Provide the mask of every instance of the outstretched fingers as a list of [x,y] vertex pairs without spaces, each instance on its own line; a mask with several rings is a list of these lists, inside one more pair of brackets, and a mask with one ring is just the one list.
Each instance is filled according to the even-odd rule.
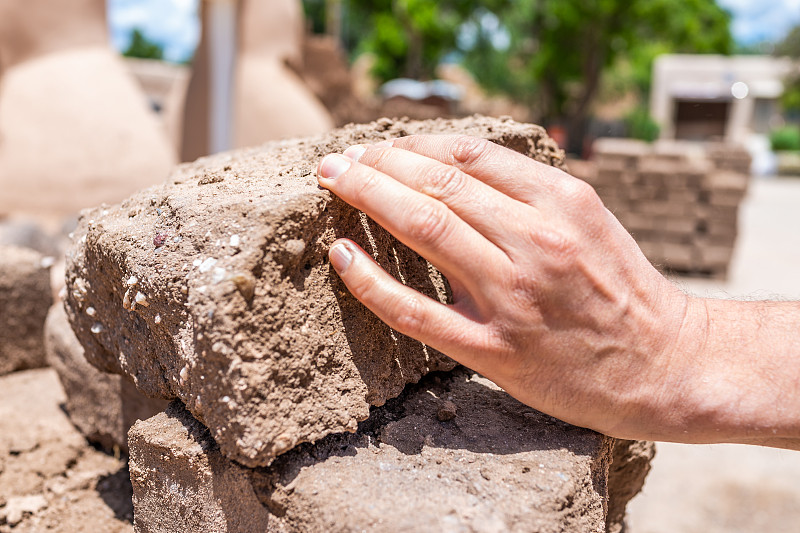
[[502,250],[508,252],[510,247],[509,238],[511,234],[507,225],[523,219],[530,220],[538,217],[534,207],[515,200],[455,167],[413,152],[384,145],[356,145],[345,150],[344,155],[389,176],[410,188],[443,203],[461,219]]

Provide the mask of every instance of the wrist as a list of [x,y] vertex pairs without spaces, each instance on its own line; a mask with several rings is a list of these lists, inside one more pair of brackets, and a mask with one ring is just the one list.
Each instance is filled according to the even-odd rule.
[[663,440],[699,443],[733,442],[797,448],[800,441],[800,405],[797,388],[800,377],[792,343],[785,340],[796,325],[794,319],[782,312],[781,305],[769,302],[745,302],[690,298],[685,318],[671,357],[674,392],[672,397],[670,433]]
[[[702,387],[703,380],[702,355],[707,349],[710,330],[709,311],[706,300],[689,296],[676,289],[670,297],[676,299],[677,304],[666,306],[674,311],[655,317],[663,323],[668,320],[662,329],[660,347],[654,352],[650,371],[642,380],[649,385],[643,392],[645,397],[640,399],[640,408],[638,416],[641,422],[641,434],[629,437],[648,440],[690,442],[695,432],[709,424],[707,418],[712,416],[704,402]],[[667,317],[670,313],[675,318],[671,322]]]

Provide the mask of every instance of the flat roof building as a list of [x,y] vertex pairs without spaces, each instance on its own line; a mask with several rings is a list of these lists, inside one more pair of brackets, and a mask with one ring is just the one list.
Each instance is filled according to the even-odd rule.
[[790,59],[770,56],[672,55],[663,55],[655,60],[651,96],[651,114],[661,127],[661,138],[687,140],[723,140],[736,143],[746,143],[752,134],[767,134],[781,123],[779,100],[784,91],[784,80],[797,68]]

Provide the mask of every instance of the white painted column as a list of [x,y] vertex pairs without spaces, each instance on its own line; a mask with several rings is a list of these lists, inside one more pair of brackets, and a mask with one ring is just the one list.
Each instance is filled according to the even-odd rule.
[[209,152],[214,153],[229,150],[233,143],[233,125],[234,93],[233,89],[237,48],[237,0],[207,0],[209,9],[208,23],[209,69],[210,78],[209,91]]

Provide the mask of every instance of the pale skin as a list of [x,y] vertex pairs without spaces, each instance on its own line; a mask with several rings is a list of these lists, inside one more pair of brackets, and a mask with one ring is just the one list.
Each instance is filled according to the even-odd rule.
[[352,294],[392,328],[426,343],[496,382],[521,402],[573,424],[621,438],[698,443],[732,442],[800,449],[800,302],[736,302],[689,297],[662,276],[644,257],[635,242],[586,183],[563,172],[486,141],[462,136],[412,136],[372,145],[355,146],[320,161],[318,183],[369,216],[430,261],[449,279],[454,301],[447,306],[426,297],[387,274],[356,243],[342,238],[331,246],[330,261]]

